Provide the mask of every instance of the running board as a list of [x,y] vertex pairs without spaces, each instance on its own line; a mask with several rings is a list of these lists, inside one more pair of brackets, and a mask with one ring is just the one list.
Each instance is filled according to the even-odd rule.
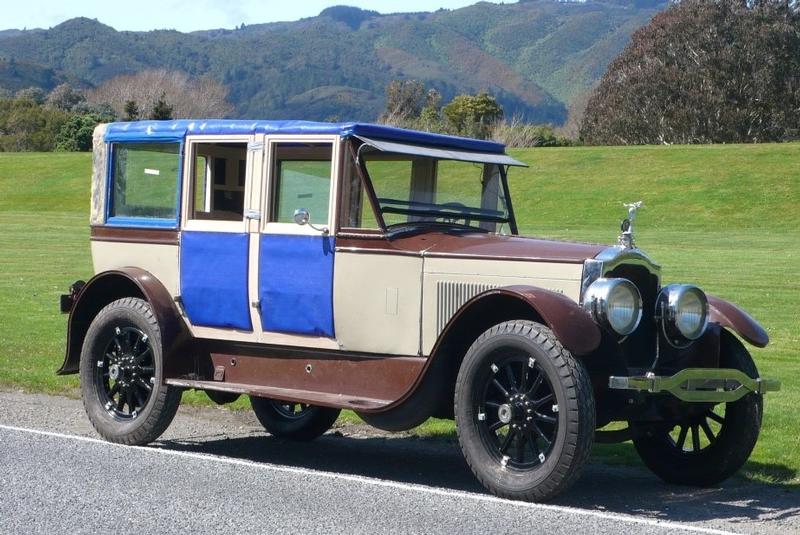
[[273,387],[236,383],[196,380],[177,378],[165,379],[165,383],[172,386],[255,396],[314,405],[362,411],[377,411],[391,404],[392,400],[352,397],[338,394]]

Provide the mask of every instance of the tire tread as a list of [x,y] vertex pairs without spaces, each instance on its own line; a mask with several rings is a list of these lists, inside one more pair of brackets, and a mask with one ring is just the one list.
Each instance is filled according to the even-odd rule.
[[[542,348],[549,355],[561,378],[567,381],[568,421],[577,423],[578,432],[568,434],[558,465],[547,480],[526,492],[512,492],[496,487],[493,482],[483,475],[483,471],[474,462],[469,455],[465,455],[466,461],[475,475],[482,485],[500,497],[530,501],[541,501],[549,499],[564,491],[575,482],[591,453],[594,438],[595,416],[595,405],[593,391],[590,379],[581,362],[565,349],[551,330],[542,324],[527,320],[513,320],[495,325],[480,335],[473,343],[467,353],[467,357],[489,339],[508,334],[527,338]],[[465,374],[459,373],[456,386],[456,392],[464,388]],[[456,395],[456,414],[458,414],[458,395]],[[458,438],[464,450],[461,433]]]

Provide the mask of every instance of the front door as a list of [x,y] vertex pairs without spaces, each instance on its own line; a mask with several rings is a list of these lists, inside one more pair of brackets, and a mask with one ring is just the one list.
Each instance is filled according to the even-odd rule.
[[[335,338],[333,310],[333,276],[335,243],[333,235],[336,164],[338,160],[338,138],[325,137],[315,138],[305,137],[270,139],[265,200],[265,221],[259,238],[257,295],[264,340],[271,341],[273,334],[298,335],[331,339]],[[294,216],[299,209],[308,213],[308,223],[303,225],[296,224]]]

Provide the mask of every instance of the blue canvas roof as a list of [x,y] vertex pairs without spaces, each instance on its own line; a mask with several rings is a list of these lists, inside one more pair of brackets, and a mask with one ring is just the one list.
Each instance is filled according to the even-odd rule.
[[106,141],[178,141],[189,135],[281,134],[338,135],[344,137],[360,136],[402,143],[416,144],[434,147],[500,154],[504,154],[504,145],[494,142],[423,132],[367,123],[335,123],[287,120],[277,121],[255,120],[223,120],[219,119],[207,120],[192,120],[145,121],[109,123],[106,132]]

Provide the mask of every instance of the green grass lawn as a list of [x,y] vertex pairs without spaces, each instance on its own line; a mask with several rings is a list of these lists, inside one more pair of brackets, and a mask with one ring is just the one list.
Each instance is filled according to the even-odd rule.
[[[635,226],[637,244],[662,265],[664,282],[690,282],[741,305],[764,325],[772,339],[767,349],[750,349],[762,374],[783,380],[783,391],[767,396],[761,440],[742,474],[746,477],[800,488],[800,361],[800,276],[800,143],[775,145],[731,145],[676,147],[601,147],[553,148],[511,151],[513,156],[532,165],[527,169],[512,169],[510,177],[512,197],[523,234],[608,243],[615,241],[625,201],[644,200]],[[75,376],[57,377],[54,373],[63,358],[65,316],[58,314],[58,297],[73,280],[91,276],[88,233],[90,158],[88,154],[0,154],[0,386],[74,395],[78,384]],[[596,446],[595,457],[608,462],[638,463],[631,445]],[[420,428],[419,434],[452,436],[452,423],[433,421]],[[205,397],[193,393],[184,398],[199,404]]]

